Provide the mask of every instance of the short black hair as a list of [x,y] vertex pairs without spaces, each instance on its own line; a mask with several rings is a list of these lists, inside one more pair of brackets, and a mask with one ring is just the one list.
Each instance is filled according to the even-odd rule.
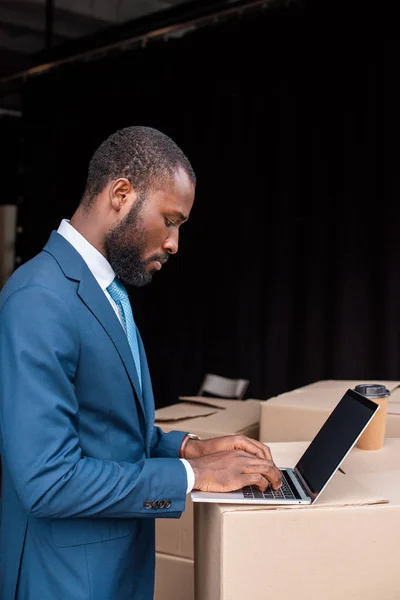
[[110,181],[123,177],[127,178],[139,193],[145,193],[150,189],[171,179],[176,169],[180,167],[184,169],[192,182],[196,185],[196,177],[189,160],[173,140],[163,133],[153,128],[141,126],[132,126],[118,130],[107,138],[97,149],[90,160],[85,190],[81,202],[85,208],[90,207],[96,197]]

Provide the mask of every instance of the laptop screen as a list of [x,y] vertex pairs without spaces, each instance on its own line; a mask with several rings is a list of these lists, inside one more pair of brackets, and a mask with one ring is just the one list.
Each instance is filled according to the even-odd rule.
[[378,408],[377,404],[354,391],[349,389],[332,412],[295,467],[300,473],[312,492],[318,495],[354,444],[360,434]]

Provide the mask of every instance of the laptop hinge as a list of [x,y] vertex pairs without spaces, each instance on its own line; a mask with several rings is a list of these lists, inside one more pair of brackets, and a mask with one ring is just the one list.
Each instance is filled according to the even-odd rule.
[[293,471],[300,482],[303,488],[306,492],[309,497],[313,500],[316,498],[317,494],[310,489],[307,483],[297,468],[295,468],[297,467],[293,468]]

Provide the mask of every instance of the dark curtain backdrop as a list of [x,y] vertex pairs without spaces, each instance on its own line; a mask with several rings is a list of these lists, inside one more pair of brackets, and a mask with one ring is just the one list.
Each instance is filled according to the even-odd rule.
[[323,378],[400,379],[398,331],[399,317],[399,242],[398,95],[395,82],[397,41],[385,42],[340,14],[315,22],[302,10],[274,8],[248,17],[236,18],[173,39],[150,43],[147,47],[85,63],[74,64],[28,80],[24,91],[24,158],[25,190],[19,218],[24,231],[18,237],[18,254],[22,263],[39,251],[61,218],[71,216],[83,192],[88,161],[98,144],[117,128],[139,123],[155,127],[170,135],[189,156],[198,175],[197,197],[190,222],[182,227],[180,251],[146,289],[132,290],[131,301],[148,353],[157,407],[174,402],[179,394],[196,394],[205,372],[250,379],[247,397],[265,398]]
[[21,196],[23,183],[21,175],[22,173],[22,166],[21,162],[22,158],[21,152],[22,148],[22,127],[21,120],[18,116],[0,115],[0,172],[1,176],[0,205],[6,204],[10,204],[14,205],[18,203]]

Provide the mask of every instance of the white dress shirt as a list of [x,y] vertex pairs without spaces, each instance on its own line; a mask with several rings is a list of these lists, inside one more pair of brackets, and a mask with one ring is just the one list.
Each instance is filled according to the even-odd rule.
[[[62,236],[70,243],[81,256],[85,262],[110,303],[123,326],[122,316],[117,305],[108,293],[107,288],[115,278],[115,273],[111,266],[105,257],[93,246],[65,219],[63,219],[57,231]],[[187,494],[193,489],[195,479],[193,470],[189,462],[184,459],[180,459],[185,467],[187,475]]]

